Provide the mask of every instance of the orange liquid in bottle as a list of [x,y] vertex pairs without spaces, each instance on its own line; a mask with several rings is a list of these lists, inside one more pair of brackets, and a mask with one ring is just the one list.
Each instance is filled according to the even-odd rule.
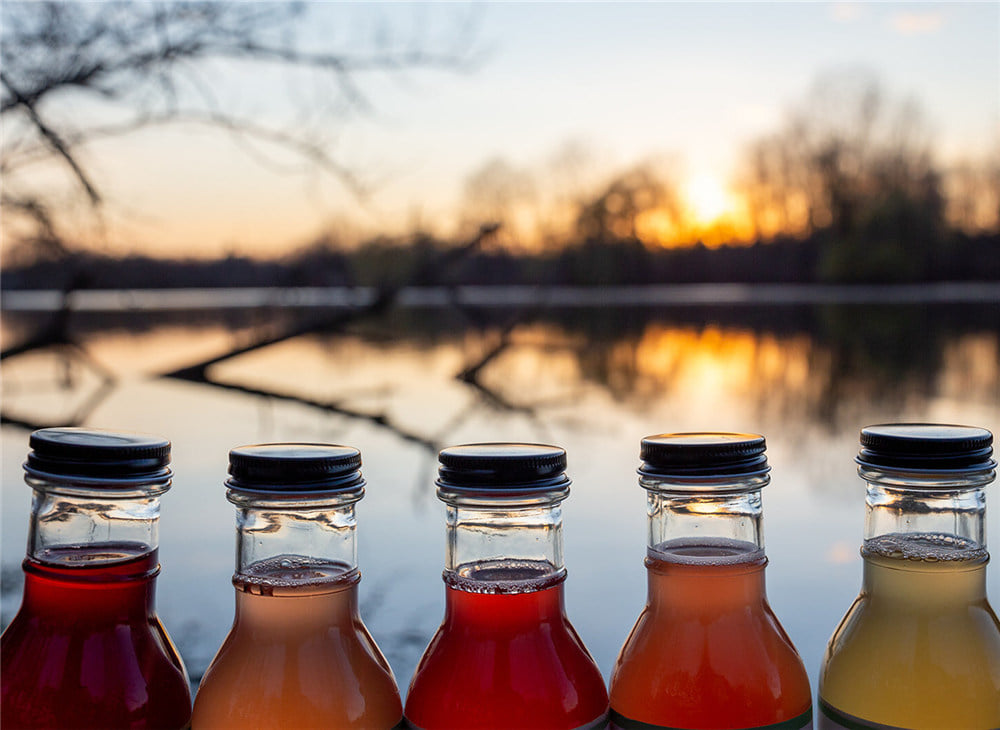
[[411,683],[406,704],[406,718],[411,726],[425,730],[495,728],[544,728],[560,730],[606,726],[607,695],[602,675],[568,620],[564,608],[563,573],[543,583],[532,584],[527,591],[502,593],[498,590],[516,590],[516,580],[476,581],[453,580],[447,588],[445,618],[422,658]]
[[192,728],[391,728],[399,723],[402,716],[401,700],[391,670],[359,617],[357,594],[358,572],[338,563],[283,555],[256,563],[233,579],[237,589],[234,626],[206,673],[196,698]]
[[612,727],[632,728],[646,722],[647,726],[692,729],[755,728],[793,721],[789,727],[812,728],[810,685],[802,661],[766,601],[764,573],[767,561],[762,549],[751,543],[730,540],[685,538],[666,542],[651,550],[646,561],[648,572],[648,601],[618,657],[611,680]]

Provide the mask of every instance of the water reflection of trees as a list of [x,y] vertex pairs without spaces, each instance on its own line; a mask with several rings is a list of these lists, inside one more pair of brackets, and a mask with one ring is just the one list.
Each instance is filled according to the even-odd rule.
[[[581,381],[605,390],[617,401],[641,409],[655,399],[677,391],[698,371],[713,370],[735,395],[754,404],[760,414],[801,419],[834,427],[854,420],[858,408],[898,411],[936,393],[976,393],[986,402],[1000,399],[1000,306],[824,305],[795,307],[687,308],[672,311],[616,308],[538,313],[514,327],[485,324],[472,335],[491,342],[505,337],[507,358],[495,352],[478,376],[504,399],[526,399],[552,393],[552,388],[539,392],[532,379],[518,378],[518,350],[533,350],[564,380],[567,394]],[[390,326],[400,338],[432,348],[456,336],[454,331],[427,313],[396,312]]]
[[[288,392],[266,384],[234,381],[212,374],[213,357],[205,367],[183,368],[171,374],[207,385],[278,401],[294,402],[332,415],[360,419],[388,429],[432,451],[467,420],[483,410],[526,418],[543,431],[588,389],[603,391],[624,407],[641,411],[659,399],[712,382],[765,416],[803,420],[833,427],[855,421],[861,409],[898,411],[918,407],[935,394],[973,396],[985,402],[1000,401],[1000,305],[848,305],[651,308],[592,308],[580,310],[410,309],[391,306],[373,309],[368,316],[339,319],[337,327],[310,334],[332,353],[350,337],[391,358],[403,347],[423,352],[450,346],[461,352],[461,363],[451,375],[472,395],[433,434],[400,424],[389,407],[369,411],[348,405],[350,399],[320,398],[305,385]],[[302,324],[285,319],[285,326],[261,325],[259,313],[244,321],[230,312],[223,321],[227,327],[244,332],[240,340],[266,348],[287,340],[274,331],[302,332]],[[108,321],[80,318],[73,323],[74,340],[85,344],[90,333],[108,326]],[[147,315],[130,321],[122,314],[117,326],[145,330],[152,326]],[[31,419],[4,412],[5,422],[31,426]],[[255,348],[244,346],[230,352],[234,359]],[[400,382],[397,389],[417,387],[417,382]],[[18,381],[8,377],[7,389]]]

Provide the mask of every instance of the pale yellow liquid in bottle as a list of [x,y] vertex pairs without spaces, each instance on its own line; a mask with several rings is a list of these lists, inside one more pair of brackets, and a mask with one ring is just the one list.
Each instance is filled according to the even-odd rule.
[[233,580],[237,588],[235,621],[230,633],[203,678],[195,702],[191,728],[390,728],[401,722],[402,704],[392,672],[361,620],[357,604],[357,574],[319,567],[317,580],[304,584],[282,580],[279,568],[265,566]]
[[863,590],[837,629],[828,645],[820,680],[819,728],[843,728],[824,715],[823,704],[873,727],[952,730],[1000,728],[1000,625],[986,598],[985,583],[988,556],[985,550],[953,536],[923,534],[884,535],[865,542]]

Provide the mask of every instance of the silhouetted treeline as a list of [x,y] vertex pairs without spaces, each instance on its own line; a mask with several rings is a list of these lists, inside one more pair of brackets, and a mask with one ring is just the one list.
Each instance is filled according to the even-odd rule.
[[82,252],[69,254],[59,259],[39,261],[24,267],[3,271],[0,285],[4,289],[55,289],[60,290],[207,287],[314,286],[332,286],[352,284],[348,257],[338,254],[309,252],[287,260],[262,260],[245,257],[231,257],[215,260],[167,260],[143,256],[113,257]]
[[[710,248],[701,245],[674,249],[653,249],[635,239],[596,238],[537,255],[518,255],[502,250],[470,252],[437,280],[425,283],[495,285],[515,284],[574,285],[723,282],[820,283],[959,281],[1000,281],[1000,235],[952,233],[940,240],[926,241],[917,236],[838,240],[825,230],[805,240],[787,238],[745,246]],[[238,256],[217,260],[167,260],[133,256],[119,259],[87,253],[72,254],[56,261],[40,261],[22,268],[2,271],[3,289],[91,289],[259,286],[380,286],[410,282],[411,275],[450,248],[450,243],[423,236],[417,242],[405,244],[376,240],[347,253],[322,245],[281,260],[260,260]]]

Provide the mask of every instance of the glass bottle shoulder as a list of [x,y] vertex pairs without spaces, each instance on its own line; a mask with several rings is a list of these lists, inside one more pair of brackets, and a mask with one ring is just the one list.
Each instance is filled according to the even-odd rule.
[[602,674],[564,612],[562,600],[563,583],[561,579],[547,588],[513,593],[479,593],[448,586],[445,617],[418,664],[407,695],[406,714],[409,723],[422,728],[467,727],[531,727],[574,728],[586,726],[604,717],[607,711],[607,694]]
[[210,728],[240,725],[314,727],[393,727],[401,719],[402,707],[393,673],[364,624],[357,610],[357,582],[318,588],[308,585],[297,591],[288,587],[270,595],[236,589],[237,609],[233,627],[203,677],[195,703],[192,727]]
[[[850,716],[898,727],[1000,727],[1000,624],[985,595],[986,560],[957,562],[908,560],[869,554],[865,555],[863,589],[834,632],[826,650],[820,676],[820,696],[825,703]],[[859,675],[869,677],[869,681],[858,682]]]
[[669,727],[693,727],[705,721],[706,707],[723,714],[715,720],[733,727],[766,725],[798,717],[811,708],[810,684],[802,660],[768,604],[764,589],[765,557],[748,550],[743,560],[715,560],[713,556],[688,555],[684,560],[665,560],[662,551],[651,550],[647,562],[649,585],[648,601],[626,640],[616,662],[611,679],[611,708],[626,718]]

